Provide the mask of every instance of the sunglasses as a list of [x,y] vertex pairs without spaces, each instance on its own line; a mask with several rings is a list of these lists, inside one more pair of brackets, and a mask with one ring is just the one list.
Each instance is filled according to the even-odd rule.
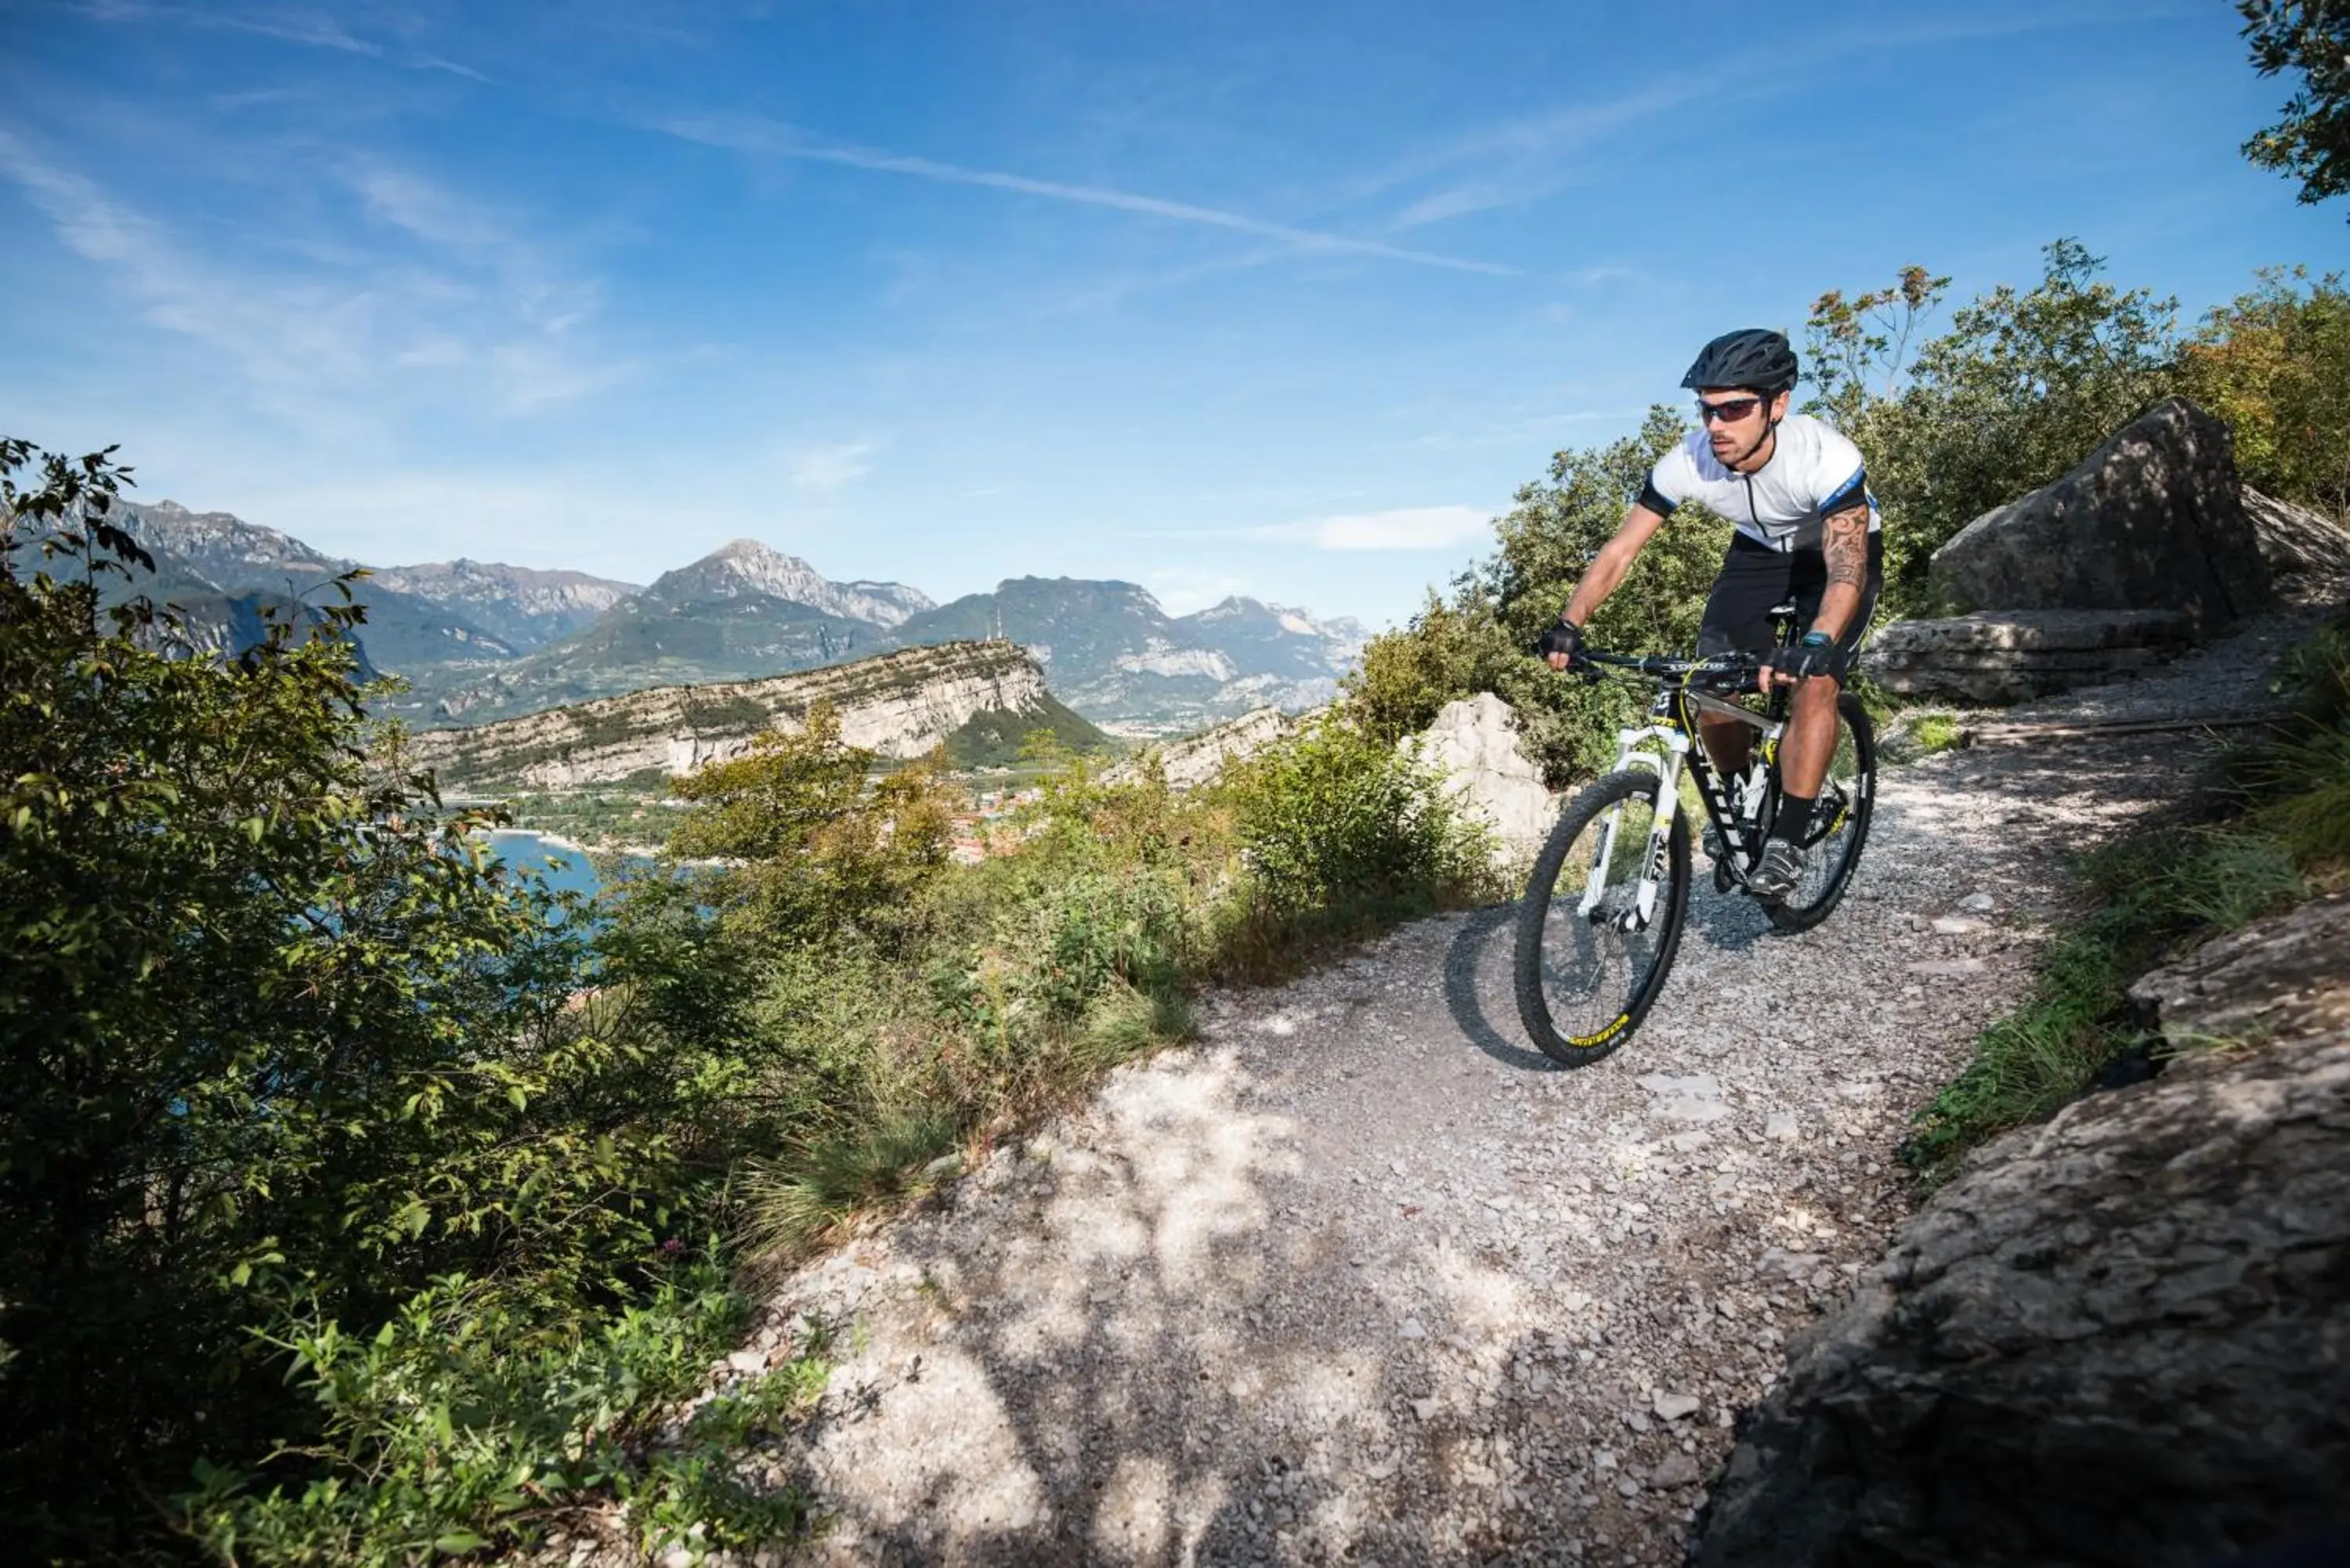
[[1719,421],[1734,422],[1744,420],[1760,406],[1762,399],[1753,396],[1745,396],[1712,402],[1699,399],[1697,406],[1701,422],[1709,424]]

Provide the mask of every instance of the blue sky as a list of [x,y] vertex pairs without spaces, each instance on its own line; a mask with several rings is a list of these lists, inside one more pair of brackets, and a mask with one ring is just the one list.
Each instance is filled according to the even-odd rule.
[[828,576],[907,580],[942,599],[1027,573],[1139,580],[1180,613],[1232,592],[1386,621],[1484,550],[1486,520],[1558,449],[1622,434],[1715,331],[1752,323],[1797,327],[1814,295],[1881,283],[1913,260],[1955,275],[1958,295],[2036,275],[2039,246],[2069,234],[2194,313],[2246,287],[2256,265],[2350,256],[2341,202],[2313,210],[2236,152],[2287,92],[2249,69],[2230,5],[2033,3],[1934,7],[1560,5],[901,4],[275,5],[0,0],[1,430],[74,451],[120,441],[147,497],[228,511],[381,565],[465,556],[646,579],[744,534],[805,556]]

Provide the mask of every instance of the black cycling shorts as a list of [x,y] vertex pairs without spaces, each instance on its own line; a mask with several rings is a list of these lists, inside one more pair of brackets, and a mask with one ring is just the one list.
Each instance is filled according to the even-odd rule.
[[[1825,557],[1819,549],[1778,553],[1740,534],[1734,535],[1705,607],[1699,640],[1699,653],[1708,656],[1731,652],[1767,654],[1776,646],[1769,612],[1774,606],[1794,600],[1800,628],[1807,628],[1816,617],[1827,586]],[[1868,574],[1860,606],[1838,640],[1834,672],[1841,681],[1866,629],[1882,587],[1882,533],[1871,532],[1868,541]]]

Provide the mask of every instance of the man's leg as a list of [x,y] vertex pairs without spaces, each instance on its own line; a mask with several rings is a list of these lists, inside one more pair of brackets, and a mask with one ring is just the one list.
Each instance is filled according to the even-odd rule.
[[1726,781],[1742,777],[1752,760],[1753,726],[1734,719],[1701,712],[1699,716],[1699,737],[1714,769]]
[[[1703,612],[1698,645],[1700,656],[1711,657],[1731,652],[1762,653],[1773,644],[1768,609],[1785,597],[1790,587],[1790,559],[1734,535]],[[1727,781],[1742,776],[1751,762],[1754,727],[1734,719],[1700,713],[1699,738],[1714,769]]]
[[1803,680],[1796,688],[1781,742],[1780,761],[1782,794],[1807,800],[1816,799],[1839,737],[1837,703],[1841,687],[1833,676],[1814,676]]

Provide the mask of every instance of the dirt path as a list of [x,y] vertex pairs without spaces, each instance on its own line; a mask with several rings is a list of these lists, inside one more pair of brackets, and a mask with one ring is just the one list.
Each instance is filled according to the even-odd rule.
[[1679,961],[1649,1023],[1617,1057],[1580,1073],[1561,1073],[1524,1044],[1508,993],[1509,909],[1424,922],[1287,988],[1211,998],[1198,1044],[1118,1072],[1084,1108],[995,1156],[928,1210],[905,1217],[786,1282],[772,1313],[860,1324],[816,1420],[770,1469],[811,1489],[829,1527],[795,1554],[807,1563],[1679,1563],[1703,1481],[1727,1455],[1732,1417],[1777,1376],[1784,1337],[1835,1300],[1907,1210],[1894,1155],[1910,1115],[1963,1063],[1977,1028],[2020,995],[2038,924],[2062,893],[2062,857],[2173,789],[2190,753],[2176,736],[1948,754],[1884,775],[1877,829],[1847,904],[1818,931],[1777,937],[1751,903],[1699,888]]

